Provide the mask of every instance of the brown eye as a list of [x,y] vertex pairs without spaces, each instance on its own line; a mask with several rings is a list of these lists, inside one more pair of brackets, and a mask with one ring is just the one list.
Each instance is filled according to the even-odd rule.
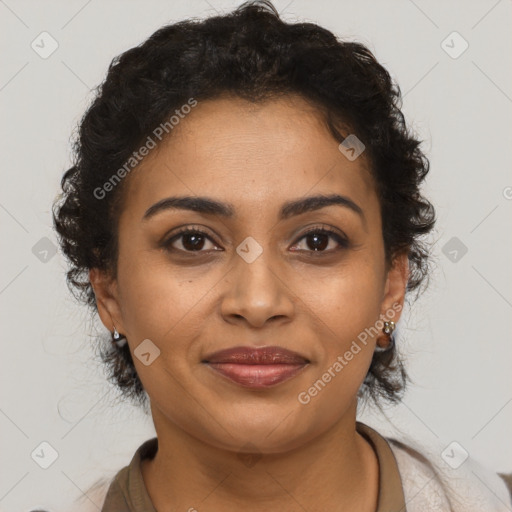
[[[166,249],[171,251],[194,252],[204,252],[210,250],[215,247],[217,247],[212,241],[210,237],[203,231],[199,230],[196,228],[185,228],[174,235],[163,244]],[[180,242],[177,247],[175,246],[176,242]],[[212,247],[207,247],[209,242]]]
[[[336,232],[331,230],[317,228],[313,228],[305,233],[300,239],[305,241],[305,249],[297,249],[300,250],[304,250],[307,252],[326,252],[328,253],[333,252],[339,249],[348,247],[348,241]],[[334,247],[330,244],[331,240],[334,240]],[[337,242],[338,247],[335,246]],[[331,245],[331,248],[327,248]]]

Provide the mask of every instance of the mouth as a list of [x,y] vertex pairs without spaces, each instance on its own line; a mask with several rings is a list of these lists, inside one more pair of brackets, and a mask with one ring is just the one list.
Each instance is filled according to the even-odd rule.
[[311,363],[308,359],[295,352],[276,346],[258,348],[248,347],[236,347],[220,351],[207,355],[202,361],[218,374],[244,387],[258,389],[271,387],[286,381],[294,377]]

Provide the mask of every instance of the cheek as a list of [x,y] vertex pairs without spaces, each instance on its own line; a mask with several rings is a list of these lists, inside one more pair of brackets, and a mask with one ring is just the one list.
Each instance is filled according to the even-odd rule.
[[379,318],[380,306],[375,279],[367,273],[332,279],[323,293],[317,292],[310,295],[308,306],[315,314],[311,316],[316,325],[316,333],[321,349],[317,353],[319,357],[311,376],[306,385],[299,390],[296,400],[303,405],[303,413],[316,422],[327,426],[339,419],[356,399],[358,391],[366,376],[372,359],[375,343],[376,331],[371,329]]
[[157,265],[141,252],[125,252],[124,257],[119,259],[118,272],[118,277],[120,300],[127,335],[135,341],[139,339],[150,338],[158,339],[175,324],[188,306],[190,295],[181,293],[183,282],[177,279],[170,271],[170,266]]
[[293,291],[313,314],[311,318],[326,335],[327,340],[338,349],[342,349],[346,342],[357,337],[366,328],[375,324],[379,317],[383,292],[382,277],[382,271],[375,262],[362,259],[353,258],[352,262],[341,266],[337,270],[330,269],[322,274],[318,272],[314,273],[303,273],[295,285]]
[[[152,398],[168,399],[169,393],[178,396],[182,389],[170,375],[184,375],[188,372],[191,359],[200,339],[200,330],[204,331],[204,312],[200,309],[206,299],[205,291],[214,286],[215,281],[210,278],[200,280],[197,276],[187,275],[168,264],[151,260],[143,255],[135,253],[126,258],[118,267],[118,278],[124,323],[133,358],[137,373]],[[148,338],[158,349],[149,346],[152,353],[159,354],[147,367],[137,356],[139,345]]]
[[343,407],[341,397],[348,399],[356,394],[358,389],[365,377],[372,359],[375,342],[378,331],[374,328],[379,318],[383,288],[381,269],[373,259],[353,258],[351,265],[342,266],[334,273],[331,269],[325,276],[304,274],[296,294],[301,297],[307,309],[319,342],[318,363],[312,382],[319,383],[311,390],[312,396],[323,395],[316,400],[317,407],[333,400]]
[[189,268],[185,270],[149,253],[141,251],[129,253],[118,264],[118,279],[123,318],[127,336],[134,347],[147,337],[155,342],[162,351],[171,346],[174,353],[189,348],[204,327],[205,317],[205,309],[209,303],[209,293],[213,292],[223,273],[212,268],[202,267]]

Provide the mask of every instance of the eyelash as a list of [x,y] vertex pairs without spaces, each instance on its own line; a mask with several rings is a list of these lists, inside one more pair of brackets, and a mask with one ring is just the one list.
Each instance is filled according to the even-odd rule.
[[[294,245],[301,241],[309,235],[314,233],[331,236],[340,246],[336,249],[318,251],[310,250],[299,250],[296,252],[305,252],[314,254],[319,256],[323,254],[331,254],[340,250],[348,248],[349,244],[348,240],[335,231],[322,227],[313,227],[303,233]],[[161,244],[169,252],[195,253],[208,252],[203,250],[193,251],[187,251],[171,247],[172,243],[184,235],[189,234],[196,234],[201,235],[209,239],[213,243],[217,245],[206,232],[201,229],[194,227],[186,227],[181,229]]]

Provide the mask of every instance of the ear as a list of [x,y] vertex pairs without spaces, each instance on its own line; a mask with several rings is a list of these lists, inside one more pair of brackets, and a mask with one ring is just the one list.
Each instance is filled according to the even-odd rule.
[[390,320],[397,323],[400,318],[403,308],[405,299],[406,289],[409,277],[409,267],[408,252],[403,252],[394,258],[388,271],[386,281],[384,294],[381,307],[381,318],[384,320]]
[[94,291],[99,315],[102,322],[107,329],[112,333],[115,325],[119,333],[125,333],[122,314],[118,298],[117,282],[106,272],[95,268],[89,269],[89,279]]

